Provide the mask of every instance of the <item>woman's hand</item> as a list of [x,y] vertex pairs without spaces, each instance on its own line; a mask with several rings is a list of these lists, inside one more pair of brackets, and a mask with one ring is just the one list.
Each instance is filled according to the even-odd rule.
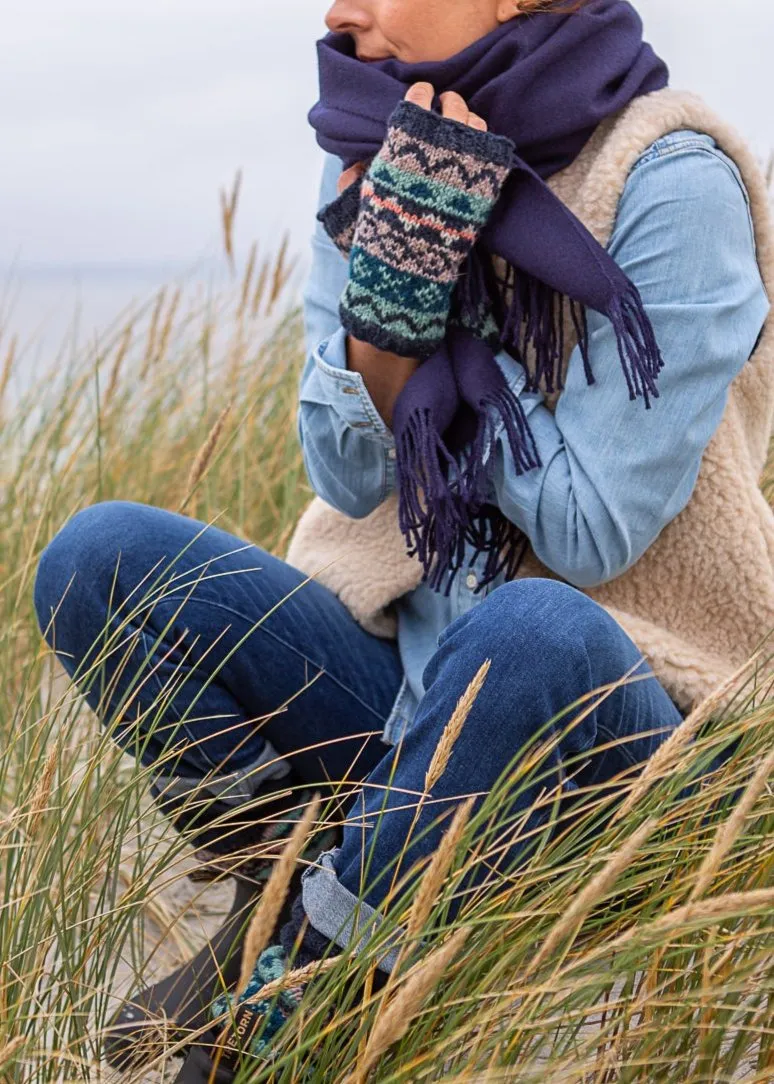
[[[440,96],[443,116],[467,125],[477,130],[488,131],[487,123],[480,117],[470,111],[464,99],[455,92],[446,92]],[[434,87],[430,83],[420,82],[413,85],[405,95],[405,99],[420,107],[430,110],[435,93]]]
[[[483,119],[469,110],[464,99],[454,92],[447,92],[440,96],[443,116],[460,122],[480,131],[488,131],[488,126]],[[421,82],[413,85],[405,95],[405,99],[425,109],[430,109],[435,92],[431,84]],[[360,161],[341,173],[338,183],[338,194],[342,193],[349,185],[355,182],[367,171],[368,163]]]
[[[420,364],[417,359],[407,358],[382,351],[349,335],[347,339],[348,369],[361,373],[374,405],[387,425],[391,426],[395,403],[401,391]],[[440,96],[442,115],[481,131],[487,131],[487,124],[482,118],[470,111],[464,99],[456,92],[446,92]],[[413,85],[406,94],[405,99],[422,108],[431,109],[435,92],[432,84],[421,82]],[[339,194],[363,175],[369,167],[367,163],[359,162],[341,173],[338,184]]]

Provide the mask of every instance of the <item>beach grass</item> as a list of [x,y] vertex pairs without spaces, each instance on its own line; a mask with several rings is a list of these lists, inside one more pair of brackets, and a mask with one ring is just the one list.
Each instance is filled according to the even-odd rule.
[[[249,1065],[241,1078],[260,1081],[498,1082],[773,1081],[774,1075],[774,705],[763,679],[762,655],[737,682],[700,709],[642,777],[622,777],[616,797],[609,787],[580,793],[571,814],[562,811],[549,784],[550,733],[573,723],[570,715],[554,726],[474,812],[463,794],[450,843],[409,887],[397,876],[390,914],[361,955],[344,950],[314,976],[302,1014],[285,1030],[272,1066]],[[27,393],[3,406],[0,445],[0,1070],[3,1081],[102,1081],[101,1037],[128,967],[139,985],[161,951],[147,933],[151,925],[184,956],[197,938],[168,901],[193,898],[186,877],[191,853],[147,802],[149,772],[120,752],[110,736],[73,693],[39,635],[31,596],[36,566],[45,544],[76,511],[98,501],[124,498],[182,511],[283,555],[298,515],[311,498],[296,437],[295,403],[303,350],[299,312],[291,306],[296,284],[286,247],[270,261],[253,252],[241,268],[230,247],[231,284],[200,300],[162,291],[143,312],[120,320],[94,344],[59,360]],[[514,798],[537,779],[551,827],[524,840],[530,856],[516,869],[496,872],[492,865],[526,826]],[[473,868],[491,870],[487,891],[467,892],[457,918],[449,919],[449,900]],[[401,961],[385,990],[372,984],[374,963],[397,937]],[[167,1079],[174,1074],[173,1047],[126,1080]],[[453,718],[432,771],[442,774],[470,703]],[[0,387],[6,392],[24,353],[6,338]],[[168,690],[144,719],[149,732],[159,724]],[[99,680],[98,665],[82,681]]]

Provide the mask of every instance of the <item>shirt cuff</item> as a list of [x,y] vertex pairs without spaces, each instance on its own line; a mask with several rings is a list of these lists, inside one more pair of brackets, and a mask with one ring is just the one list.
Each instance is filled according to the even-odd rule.
[[321,384],[331,406],[339,417],[349,426],[367,438],[392,449],[395,443],[393,434],[375,407],[361,374],[348,369],[346,357],[346,331],[341,327],[327,340],[320,344],[314,356],[314,360]]
[[504,376],[509,387],[516,395],[520,395],[523,391],[527,381],[527,374],[524,366],[513,358],[506,351],[502,350],[495,355],[495,359]]

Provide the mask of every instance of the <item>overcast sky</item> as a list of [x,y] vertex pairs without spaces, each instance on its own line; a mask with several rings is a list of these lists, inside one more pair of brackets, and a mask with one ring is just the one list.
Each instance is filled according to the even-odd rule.
[[[305,115],[316,94],[314,42],[322,31],[326,0],[24,0],[4,5],[0,46],[0,266],[18,260],[28,264],[143,263],[194,261],[213,249],[217,232],[217,193],[241,166],[246,181],[240,235],[271,241],[288,226],[300,248],[311,228],[320,160]],[[769,0],[639,0],[648,36],[672,66],[674,85],[697,90],[747,134],[761,153],[774,146],[774,7]]]

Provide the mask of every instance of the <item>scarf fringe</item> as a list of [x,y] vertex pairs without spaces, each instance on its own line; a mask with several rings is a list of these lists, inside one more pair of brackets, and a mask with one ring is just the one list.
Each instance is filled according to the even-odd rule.
[[455,298],[455,306],[462,324],[475,332],[480,330],[491,307],[492,287],[495,281],[490,257],[476,244],[469,253],[462,274],[457,283]]
[[587,381],[593,383],[588,350],[588,334],[584,307],[534,277],[518,273],[512,265],[506,265],[505,279],[496,276],[489,253],[476,246],[469,255],[464,275],[460,279],[457,297],[463,323],[470,328],[483,325],[487,313],[491,312],[500,329],[499,343],[523,364],[527,373],[527,391],[535,391],[541,388],[550,393],[563,390],[562,372],[565,350],[565,326],[569,314],[582,353]]
[[467,543],[472,544],[477,556],[485,552],[488,556],[482,587],[491,582],[504,569],[510,574],[521,562],[526,541],[519,530],[493,506],[487,507],[496,433],[503,424],[518,475],[541,466],[539,453],[520,400],[509,387],[505,386],[481,401],[476,436],[461,465],[450,452],[432,424],[430,412],[426,410],[414,412],[404,427],[396,448],[399,503],[399,525],[408,545],[410,555],[418,558],[423,568],[425,581],[437,592],[445,587],[447,595],[464,561]]
[[624,293],[614,298],[607,313],[616,333],[619,355],[629,391],[630,400],[643,399],[646,409],[650,409],[651,400],[659,397],[657,378],[665,364],[659,348],[651,322],[646,313],[639,290],[630,282]]
[[465,532],[466,541],[473,547],[473,562],[483,553],[487,559],[477,590],[482,590],[503,573],[508,580],[515,578],[529,547],[529,541],[522,531],[504,516],[500,509],[489,503],[492,468],[496,434],[501,422],[507,436],[517,476],[541,466],[540,455],[521,401],[506,384],[502,389],[482,400],[480,405],[479,428],[465,463],[464,476],[464,491],[468,497],[469,514]]
[[[470,544],[477,557],[487,554],[481,589],[504,572],[508,579],[515,577],[527,551],[528,539],[489,502],[495,435],[503,425],[518,475],[540,467],[541,459],[520,398],[503,382],[502,387],[484,396],[475,406],[479,422],[468,450],[453,455],[434,425],[430,410],[417,410],[410,416],[396,443],[400,526],[412,556],[419,557],[426,581],[434,590],[449,593]],[[500,343],[525,365],[528,392],[542,389],[549,393],[562,390],[566,324],[569,316],[579,342],[587,383],[593,384],[585,308],[532,277],[518,274],[509,266],[505,281],[496,279],[491,261],[474,249],[457,289],[459,319],[468,330],[480,329],[492,315],[501,326]],[[641,397],[647,409],[658,395],[657,378],[665,365],[638,289],[629,282],[610,302],[605,313],[612,323],[631,401]]]
[[468,531],[467,538],[474,552],[471,563],[485,553],[487,558],[483,571],[479,579],[478,591],[483,590],[503,573],[507,581],[515,579],[529,550],[529,539],[518,527],[504,517],[496,506],[485,506],[475,516]]
[[533,435],[521,401],[505,383],[502,388],[482,399],[478,407],[479,423],[475,438],[465,458],[462,489],[471,507],[475,510],[488,500],[496,435],[500,422],[505,428],[517,475],[540,467],[541,461]]
[[[595,384],[589,353],[589,338],[585,307],[531,276],[520,274],[508,264],[504,280],[488,273],[491,259],[477,247],[470,254],[465,274],[460,281],[457,295],[463,321],[469,327],[480,325],[492,307],[500,330],[500,345],[521,361],[527,372],[526,390],[554,393],[564,389],[562,370],[566,348],[565,331],[569,316],[580,348],[587,384]],[[623,291],[614,295],[605,312],[615,330],[619,356],[631,400],[642,398],[647,410],[652,400],[658,398],[657,377],[665,365],[652,327],[637,286],[628,281]]]
[[[459,467],[432,421],[430,411],[425,409],[413,412],[405,424],[396,445],[396,460],[399,502],[398,515],[400,529],[406,540],[410,556],[417,556],[423,568],[425,580],[438,592],[443,585],[445,576],[450,573],[449,590],[454,574],[463,565],[466,533],[466,503],[460,491]],[[456,489],[451,481],[456,477]]]

